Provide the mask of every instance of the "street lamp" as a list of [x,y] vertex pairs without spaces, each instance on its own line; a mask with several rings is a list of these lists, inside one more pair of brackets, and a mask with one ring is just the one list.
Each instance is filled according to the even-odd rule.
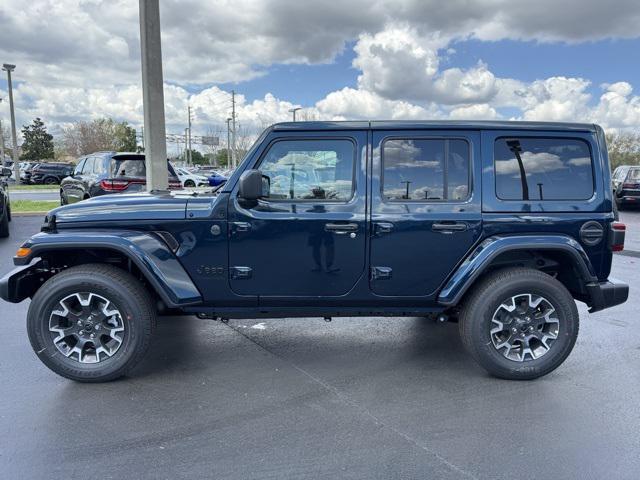
[[296,112],[302,109],[302,107],[297,107],[287,110],[293,114],[293,122],[296,122]]
[[[4,148],[4,132],[2,124],[2,119],[0,119],[0,156],[2,163],[3,166],[6,166],[6,160]],[[0,102],[1,104],[3,100],[0,96]]]
[[9,98],[11,122],[13,150],[12,150],[14,166],[15,178],[16,183],[19,183],[20,179],[18,160],[17,149],[17,141],[14,106],[12,87],[11,72],[15,69],[15,65],[5,63],[3,66],[3,70],[7,72],[7,77]]

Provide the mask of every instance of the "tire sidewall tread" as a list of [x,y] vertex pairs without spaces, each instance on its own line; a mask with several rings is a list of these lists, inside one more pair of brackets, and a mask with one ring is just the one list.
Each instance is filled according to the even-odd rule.
[[[150,295],[136,278],[127,272],[111,265],[99,264],[88,264],[69,268],[51,278],[41,286],[34,296],[28,310],[27,325],[30,342],[36,354],[44,364],[56,373],[64,377],[81,382],[103,382],[112,380],[127,374],[144,356],[149,346],[152,334],[155,329],[156,314]],[[125,341],[113,358],[107,359],[95,364],[87,364],[80,368],[76,366],[81,364],[63,356],[52,343],[48,328],[49,317],[52,309],[63,296],[80,291],[89,291],[106,297],[117,305],[126,322]]]
[[[508,268],[489,273],[464,300],[459,323],[460,335],[465,348],[477,362],[491,374],[503,379],[527,380],[537,378],[549,373],[563,363],[575,345],[579,329],[579,316],[575,301],[564,285],[556,279],[545,273],[531,268]],[[531,293],[543,296],[552,303],[560,318],[560,335],[551,346],[551,350],[538,359],[519,362],[508,359],[492,345],[490,334],[491,319],[497,307],[505,298],[520,293]]]

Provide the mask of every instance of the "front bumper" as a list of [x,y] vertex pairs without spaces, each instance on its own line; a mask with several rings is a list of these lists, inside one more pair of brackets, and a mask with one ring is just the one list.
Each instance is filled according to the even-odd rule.
[[615,279],[610,279],[606,281],[586,285],[591,299],[589,311],[592,313],[598,311],[624,303],[628,299],[629,287],[628,285]]
[[28,297],[30,293],[36,289],[37,285],[43,282],[48,277],[42,270],[42,260],[36,256],[28,265],[19,266],[15,268],[0,279],[0,298],[8,302],[15,303],[19,303]]

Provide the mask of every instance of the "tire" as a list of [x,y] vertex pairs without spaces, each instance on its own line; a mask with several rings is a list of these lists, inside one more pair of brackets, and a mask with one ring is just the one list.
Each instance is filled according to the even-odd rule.
[[67,203],[67,202],[63,193],[64,192],[60,192],[60,204],[61,206],[65,206]]
[[188,187],[188,188],[196,186],[194,181],[190,180],[186,180],[184,184],[184,187]]
[[[152,334],[155,329],[156,313],[151,297],[139,281],[127,272],[110,265],[100,264],[88,264],[70,268],[50,278],[35,294],[29,307],[27,321],[28,334],[32,347],[42,362],[54,372],[66,378],[80,382],[104,382],[113,380],[126,374],[143,358],[149,346]],[[91,302],[89,308],[93,313],[87,319],[86,312],[80,312],[80,300]],[[72,314],[58,316],[53,312],[64,313],[61,302],[64,298],[68,312],[80,313],[77,317]],[[95,340],[90,340],[88,332],[97,333],[102,351],[97,351]],[[61,341],[63,327],[73,333]],[[80,338],[84,345],[79,352],[71,350],[80,344]],[[103,319],[95,319],[102,312],[108,316]],[[59,341],[60,348],[54,343],[54,338]],[[60,329],[52,332],[52,326]]]
[[5,210],[2,214],[2,215],[0,219],[0,238],[7,238],[9,235],[9,229],[10,211],[8,206],[5,206]]
[[[579,327],[579,317],[576,305],[571,295],[562,283],[541,271],[525,268],[510,268],[497,271],[483,278],[463,302],[459,324],[460,335],[465,348],[478,363],[492,375],[503,379],[528,380],[546,375],[562,364],[572,350],[577,338]],[[519,314],[519,308],[528,301],[528,308],[539,301],[540,296],[542,300],[533,312]],[[515,309],[513,316],[508,310],[512,305]],[[510,349],[510,345],[519,344],[520,348]],[[524,341],[532,349],[527,351]],[[549,313],[547,324],[544,313]],[[545,321],[543,326],[539,327],[541,321]],[[524,336],[522,341],[518,336]]]
[[53,185],[58,183],[58,182],[57,178],[53,177],[45,177],[42,183],[45,185]]

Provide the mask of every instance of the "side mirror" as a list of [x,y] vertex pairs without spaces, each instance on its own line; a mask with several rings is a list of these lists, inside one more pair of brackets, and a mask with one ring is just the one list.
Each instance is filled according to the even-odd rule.
[[239,180],[239,197],[244,200],[252,201],[256,201],[261,198],[268,197],[270,188],[270,181],[269,177],[262,175],[261,170],[246,170],[241,176]]
[[12,173],[12,171],[11,169],[3,166],[0,175],[0,176],[5,177],[11,177]]

